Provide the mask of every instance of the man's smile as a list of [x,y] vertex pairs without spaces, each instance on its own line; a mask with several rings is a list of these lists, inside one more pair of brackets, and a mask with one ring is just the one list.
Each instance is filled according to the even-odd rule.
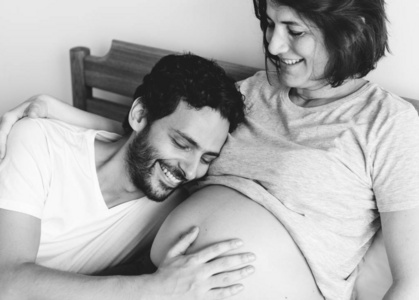
[[170,187],[174,188],[178,186],[183,180],[170,171],[168,166],[164,165],[161,161],[158,163],[164,175],[164,176]]

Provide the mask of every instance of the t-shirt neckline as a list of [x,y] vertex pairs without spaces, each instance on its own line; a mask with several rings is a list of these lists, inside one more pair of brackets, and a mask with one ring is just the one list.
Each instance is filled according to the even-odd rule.
[[323,111],[333,109],[347,102],[357,98],[368,91],[374,84],[368,81],[365,84],[353,93],[340,99],[334,101],[326,104],[314,107],[304,107],[296,105],[290,98],[289,95],[291,88],[289,87],[283,87],[280,91],[280,97],[285,104],[293,110],[309,112],[310,111],[314,112],[315,111]]

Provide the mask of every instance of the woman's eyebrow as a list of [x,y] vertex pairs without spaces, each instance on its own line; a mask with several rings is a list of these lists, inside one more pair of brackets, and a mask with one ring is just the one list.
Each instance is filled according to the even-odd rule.
[[301,26],[301,24],[297,22],[293,21],[282,21],[281,23],[288,25]]
[[[287,25],[300,26],[301,26],[303,25],[298,22],[294,21],[281,21],[280,23]],[[273,22],[275,22],[271,19],[273,18],[270,18],[267,14],[267,17],[268,21]]]

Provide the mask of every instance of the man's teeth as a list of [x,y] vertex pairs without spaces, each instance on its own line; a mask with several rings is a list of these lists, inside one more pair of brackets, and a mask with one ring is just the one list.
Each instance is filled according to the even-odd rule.
[[292,65],[296,64],[301,61],[303,60],[301,59],[281,59],[281,63],[282,62],[287,65]]
[[162,169],[167,178],[175,184],[178,184],[182,181],[180,180],[173,175],[168,169],[163,166],[161,166]]

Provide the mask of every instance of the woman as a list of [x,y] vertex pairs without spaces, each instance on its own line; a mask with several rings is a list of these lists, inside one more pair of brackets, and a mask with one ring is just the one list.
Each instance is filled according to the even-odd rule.
[[[260,72],[240,84],[240,90],[245,96],[249,110],[246,123],[231,135],[220,157],[211,166],[208,178],[200,184],[200,189],[172,213],[162,227],[155,241],[151,256],[156,265],[180,232],[192,224],[200,226],[201,234],[194,247],[198,248],[222,238],[236,236],[243,239],[247,247],[258,255],[257,274],[249,279],[241,299],[351,299],[359,264],[381,225],[394,281],[383,299],[417,299],[419,295],[419,241],[410,237],[419,235],[419,184],[419,119],[413,106],[362,78],[372,70],[388,48],[384,0],[254,0],[255,10],[264,34],[264,44],[267,61],[276,67],[276,71]],[[92,126],[105,126],[90,118]]]

